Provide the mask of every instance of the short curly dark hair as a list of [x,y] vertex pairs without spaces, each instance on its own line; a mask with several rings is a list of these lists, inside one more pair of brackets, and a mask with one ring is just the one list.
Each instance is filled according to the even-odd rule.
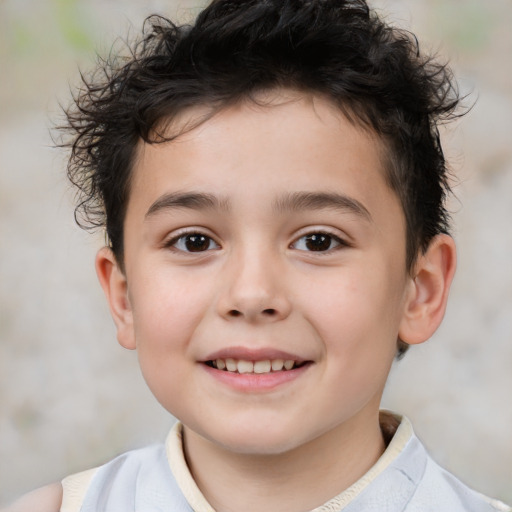
[[179,26],[162,17],[152,16],[146,20],[141,39],[133,45],[127,57],[115,56],[103,61],[89,78],[83,77],[83,84],[67,113],[65,145],[72,147],[67,174],[81,193],[75,216],[82,227],[105,227],[109,242],[119,263],[123,265],[123,226],[130,189],[131,170],[139,141],[154,143],[163,140],[157,134],[159,127],[192,106],[208,106],[214,112],[266,90],[286,88],[325,96],[354,123],[373,131],[383,140],[387,149],[386,179],[401,201],[406,221],[406,265],[410,271],[419,252],[425,250],[435,235],[448,232],[449,217],[444,203],[449,188],[447,168],[439,137],[438,124],[455,116],[459,100],[458,90],[448,67],[420,53],[417,41],[410,33],[387,25],[363,0],[215,0],[199,14],[194,24]]

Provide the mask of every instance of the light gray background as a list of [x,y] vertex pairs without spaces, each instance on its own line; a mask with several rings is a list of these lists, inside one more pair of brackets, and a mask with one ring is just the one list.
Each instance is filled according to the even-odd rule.
[[[122,451],[163,439],[172,421],[147,390],[139,372],[135,354],[120,348],[93,270],[93,256],[102,243],[100,235],[90,235],[73,226],[72,196],[64,176],[65,154],[52,148],[48,131],[51,121],[58,122],[58,100],[68,102],[67,83],[77,81],[77,63],[90,68],[95,51],[105,54],[116,36],[138,31],[145,15],[155,12],[192,18],[201,1],[73,0],[0,0],[0,503],[27,490],[100,463]],[[449,129],[443,140],[459,182],[452,205],[459,253],[459,267],[444,325],[429,343],[413,349],[393,370],[383,405],[408,415],[435,458],[477,489],[512,502],[512,30],[512,5],[509,0],[375,0],[371,4],[387,14],[389,19],[416,32],[425,46],[450,57],[464,92],[473,92],[469,101],[479,100],[469,115]]]

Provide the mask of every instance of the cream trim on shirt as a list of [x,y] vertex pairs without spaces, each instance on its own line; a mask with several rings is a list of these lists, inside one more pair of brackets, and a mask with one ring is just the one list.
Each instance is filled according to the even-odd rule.
[[[384,453],[370,470],[351,486],[347,489],[321,506],[316,508],[310,512],[336,512],[341,510],[351,502],[379,475],[391,464],[402,451],[413,433],[410,421],[404,417],[396,417],[401,422],[397,430]],[[186,499],[195,512],[215,512],[197,486],[188,468],[183,451],[183,425],[178,421],[173,427],[166,440],[166,450],[168,461],[177,483]]]
[[[379,475],[391,464],[402,451],[413,433],[411,424],[407,418],[396,417],[400,423],[386,450],[373,467],[355,483],[347,489],[321,506],[310,512],[338,512],[349,504]],[[183,449],[182,424],[178,421],[171,430],[166,440],[166,453],[169,465],[178,485],[187,501],[195,512],[215,512],[197,486],[190,472],[186,462]],[[63,490],[63,499],[60,512],[79,512],[90,483],[99,468],[94,468],[89,470],[66,477],[62,482]],[[499,510],[511,510],[507,508],[502,509],[495,507]]]
[[189,504],[195,512],[216,512],[208,502],[198,487],[190,472],[184,456],[183,443],[183,425],[178,420],[174,425],[169,434],[166,441],[166,452],[168,461],[172,472],[179,487]]
[[60,512],[79,512],[91,481],[99,468],[94,468],[83,472],[71,475],[62,480],[63,496]]
[[341,510],[348,505],[366,488],[398,457],[413,434],[412,426],[409,420],[405,417],[397,417],[400,423],[396,431],[385,451],[375,464],[370,470],[351,486],[347,489],[321,506],[316,508],[312,512],[336,512]]

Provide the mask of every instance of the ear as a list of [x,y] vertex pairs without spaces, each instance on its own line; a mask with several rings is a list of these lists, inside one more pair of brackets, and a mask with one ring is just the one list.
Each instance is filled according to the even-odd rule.
[[110,309],[117,331],[117,339],[122,346],[128,349],[134,349],[136,348],[133,324],[133,316],[128,294],[127,280],[114,255],[109,247],[103,247],[97,254],[95,263],[97,275],[108,302]]
[[399,328],[399,339],[409,344],[419,344],[429,339],[436,330],[444,317],[449,291],[456,267],[456,250],[454,240],[449,236],[441,233],[432,240],[426,252],[420,255],[414,269],[413,277],[410,278],[409,289],[403,317]]

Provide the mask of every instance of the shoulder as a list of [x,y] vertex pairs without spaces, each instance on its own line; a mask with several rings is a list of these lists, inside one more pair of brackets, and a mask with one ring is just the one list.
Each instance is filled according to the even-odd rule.
[[86,512],[101,512],[115,510],[126,512],[142,511],[147,512],[162,510],[171,505],[171,510],[190,510],[175,480],[169,465],[164,445],[154,445],[147,447],[123,453],[100,467],[63,479],[64,495],[62,502],[61,512],[75,512],[79,510]]
[[[512,512],[511,508],[497,500],[492,499],[470,488],[446,470],[437,464],[430,456],[422,443],[414,433],[410,421],[404,417],[393,436],[386,452],[392,452],[394,456],[389,466],[373,484],[374,490],[394,495],[394,507],[388,510],[401,510],[409,512]],[[401,496],[402,509],[396,507],[398,496]]]
[[23,496],[13,503],[5,508],[1,508],[0,512],[59,512],[61,507],[63,490],[61,483],[55,483],[35,490]]
[[512,512],[510,507],[497,500],[492,499],[470,488],[449,472],[441,467],[428,456],[423,476],[409,505],[407,512],[434,510],[437,512],[446,510],[452,512],[464,512],[468,511],[483,512]]

